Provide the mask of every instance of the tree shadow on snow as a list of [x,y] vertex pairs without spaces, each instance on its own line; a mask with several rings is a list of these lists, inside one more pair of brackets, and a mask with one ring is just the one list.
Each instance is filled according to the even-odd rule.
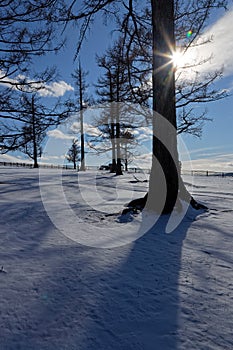
[[[182,262],[182,245],[193,218],[186,216],[180,225],[170,234],[165,234],[166,219],[162,218],[142,237],[133,243],[125,246],[112,249],[97,249],[80,246],[74,243],[59,248],[53,247],[42,250],[38,253],[34,249],[35,265],[31,267],[30,273],[37,273],[37,277],[29,283],[30,292],[26,301],[27,294],[18,297],[22,305],[14,311],[16,316],[11,325],[11,332],[6,333],[3,339],[4,350],[56,350],[140,350],[178,350],[179,322],[179,274]],[[41,263],[44,267],[44,271],[38,269]],[[32,255],[27,258],[33,262]]]
[[[95,311],[95,324],[90,327],[91,339],[86,341],[85,346],[79,349],[86,350],[93,350],[93,341],[96,349],[137,350],[173,350],[178,349],[179,321],[179,309],[180,305],[179,292],[179,274],[182,262],[182,246],[192,219],[187,216],[179,226],[170,234],[165,234],[166,217],[161,218],[146,234],[131,245],[127,246],[128,255],[122,264],[108,273],[103,284],[103,295],[96,300],[97,304]],[[117,248],[112,250],[114,256],[122,248]]]

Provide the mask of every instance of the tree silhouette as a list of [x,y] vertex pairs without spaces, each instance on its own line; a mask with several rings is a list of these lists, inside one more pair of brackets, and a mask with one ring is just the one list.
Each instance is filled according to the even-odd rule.
[[84,125],[83,112],[86,107],[86,103],[88,102],[88,98],[86,92],[88,85],[87,87],[86,81],[86,77],[88,73],[83,70],[81,64],[79,60],[79,65],[72,75],[74,79],[76,88],[77,88],[76,94],[78,98],[78,107],[80,118],[80,144],[81,160],[80,171],[85,171],[85,136]]
[[4,119],[1,124],[1,136],[2,142],[1,149],[1,153],[6,153],[10,151],[14,151],[19,150],[27,154],[30,158],[34,160],[34,168],[38,167],[38,157],[42,155],[43,141],[46,136],[47,131],[52,128],[57,126],[74,112],[74,107],[71,101],[63,102],[59,100],[52,106],[48,107],[37,92],[19,94],[16,90],[13,96],[11,93],[11,98],[5,101],[5,106],[3,106]]
[[72,144],[66,156],[67,160],[72,163],[73,163],[73,168],[76,169],[77,169],[77,162],[81,161],[81,156],[80,158],[81,153],[81,149],[79,145],[78,146],[78,141],[77,139],[73,139]]

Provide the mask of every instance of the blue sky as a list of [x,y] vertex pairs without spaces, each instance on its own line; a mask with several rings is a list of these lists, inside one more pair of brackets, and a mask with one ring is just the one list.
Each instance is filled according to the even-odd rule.
[[[232,140],[233,128],[233,96],[230,96],[223,100],[198,107],[196,108],[207,108],[209,117],[214,120],[205,124],[202,137],[198,138],[188,135],[182,135],[182,139],[185,143],[189,151],[193,164],[193,169],[233,171],[233,144]],[[231,95],[233,92],[233,47],[232,34],[233,10],[223,13],[218,17],[212,17],[212,22],[204,34],[213,38],[212,43],[202,47],[201,55],[209,57],[210,52],[213,56],[211,62],[201,69],[207,72],[224,66],[224,75],[217,85],[218,88],[228,90]],[[58,66],[59,76],[56,82],[50,86],[50,97],[47,99],[57,98],[57,96],[67,94],[73,94],[73,82],[71,74],[75,67],[77,67],[78,61],[73,62],[75,50],[76,37],[78,37],[77,28],[70,27],[66,33],[67,39],[66,48],[57,55],[52,54],[43,58],[38,58],[35,62],[35,69],[45,68],[48,64]],[[87,79],[90,86],[97,81],[100,72],[96,64],[95,57],[96,53],[101,54],[111,45],[113,38],[108,28],[104,27],[101,23],[101,19],[97,18],[96,22],[90,31],[88,38],[84,43],[80,55],[82,64],[84,69],[90,71]],[[192,53],[194,57],[198,53]]]

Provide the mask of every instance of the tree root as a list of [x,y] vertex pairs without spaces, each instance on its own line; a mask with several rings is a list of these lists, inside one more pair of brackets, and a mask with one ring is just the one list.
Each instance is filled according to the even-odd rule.
[[[122,211],[122,215],[124,215],[130,212],[137,213],[135,212],[141,211],[143,210],[146,204],[148,196],[148,193],[146,193],[146,195],[144,197],[135,199],[130,202],[126,205],[125,206],[126,208]],[[191,196],[188,198],[190,198],[189,200],[191,207],[197,210],[208,210],[208,207],[198,202]]]

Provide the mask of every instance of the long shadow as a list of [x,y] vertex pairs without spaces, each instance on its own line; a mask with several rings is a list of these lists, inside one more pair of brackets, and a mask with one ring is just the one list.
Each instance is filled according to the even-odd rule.
[[[1,282],[2,300],[0,328],[1,338],[0,349],[7,350],[131,350],[179,350],[179,277],[182,261],[182,245],[193,218],[185,217],[180,225],[170,234],[165,234],[166,218],[163,218],[142,237],[133,243],[125,246],[112,249],[97,249],[80,246],[64,238],[61,244],[50,241],[42,248],[43,239],[49,236],[56,239],[56,234],[48,218],[44,219],[42,204],[34,204],[41,213],[39,220],[32,225],[32,238],[28,238],[27,232],[24,252],[16,256],[10,270],[5,275],[0,274]],[[31,207],[30,218],[33,219],[33,200],[27,208]],[[24,227],[19,228],[21,233],[30,227],[26,222]],[[5,207],[5,213],[10,213],[15,208]],[[13,245],[12,254],[6,253],[9,260],[15,251]],[[119,224],[120,229],[124,230],[124,224]],[[16,211],[13,217],[17,218]],[[61,239],[58,234],[57,239]]]
[[135,242],[126,246],[113,249],[97,249],[80,246],[67,240],[67,245],[50,247],[42,250],[39,247],[26,255],[22,256],[21,263],[25,268],[25,286],[20,290],[15,292],[17,304],[14,311],[8,309],[8,301],[5,305],[7,313],[12,312],[11,325],[4,323],[12,330],[4,333],[2,344],[4,350],[67,350],[129,350],[134,349],[139,350],[178,350],[179,321],[178,314],[180,303],[178,286],[181,263],[182,245],[191,222],[187,217],[171,235],[164,234],[165,221],[161,220],[147,233]]
[[173,350],[178,349],[179,321],[178,315],[180,303],[178,286],[179,284],[179,274],[181,266],[182,245],[192,220],[186,218],[172,234],[165,234],[166,219],[162,219],[144,236],[136,241],[132,247],[129,247],[129,254],[127,258],[118,269],[114,270],[107,276],[105,285],[103,285],[103,295],[101,295],[101,300],[97,300],[97,307],[95,311],[96,325],[90,328],[91,339],[86,341],[85,345],[79,349],[92,350],[94,343],[96,349],[104,349],[127,350],[132,349],[155,350]]

